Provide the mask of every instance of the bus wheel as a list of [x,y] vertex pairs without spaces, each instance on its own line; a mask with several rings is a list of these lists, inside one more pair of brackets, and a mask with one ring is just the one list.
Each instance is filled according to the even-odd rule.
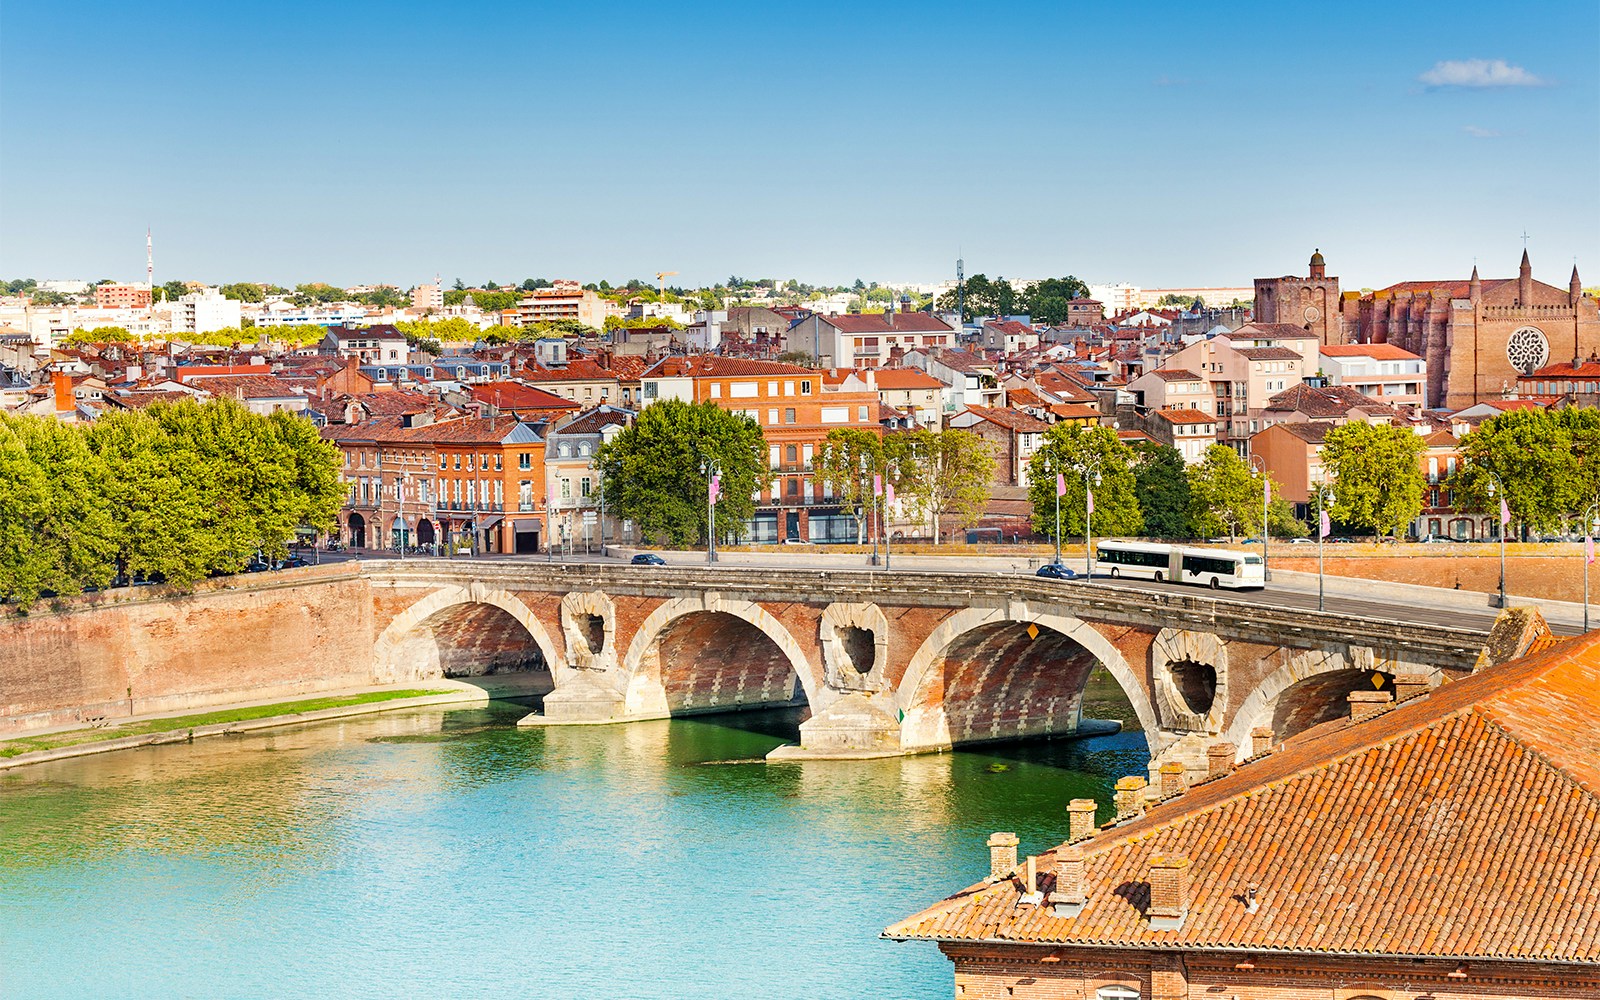
[[1153,577],[1154,582],[1163,582],[1163,573],[1159,571],[1156,571]]
[[1211,589],[1216,590],[1220,588],[1220,582],[1218,577],[1213,576],[1210,581],[1209,585]]
[[1109,574],[1111,578],[1115,579],[1119,577],[1119,570],[1117,567],[1113,567]]

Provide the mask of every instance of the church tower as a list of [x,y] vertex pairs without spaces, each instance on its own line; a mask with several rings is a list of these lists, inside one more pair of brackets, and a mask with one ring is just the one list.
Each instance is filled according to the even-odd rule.
[[1344,343],[1340,317],[1341,303],[1338,277],[1327,276],[1325,259],[1318,248],[1311,256],[1306,277],[1288,276],[1255,279],[1254,321],[1258,323],[1291,325],[1316,334],[1322,345]]
[[1519,269],[1518,286],[1518,304],[1524,307],[1531,305],[1533,297],[1533,282],[1531,265],[1527,250],[1524,249]]

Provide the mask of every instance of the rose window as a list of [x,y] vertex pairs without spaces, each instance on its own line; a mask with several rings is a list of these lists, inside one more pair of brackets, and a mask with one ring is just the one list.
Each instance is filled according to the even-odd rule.
[[1546,365],[1549,357],[1549,344],[1544,334],[1535,327],[1523,327],[1514,331],[1508,340],[1506,348],[1506,355],[1512,366],[1519,372],[1529,373]]

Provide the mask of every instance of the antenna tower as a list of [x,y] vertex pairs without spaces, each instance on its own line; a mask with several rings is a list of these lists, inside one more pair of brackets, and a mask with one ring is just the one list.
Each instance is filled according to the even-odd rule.
[[964,326],[965,322],[964,309],[964,262],[959,256],[956,264],[957,276],[958,324]]

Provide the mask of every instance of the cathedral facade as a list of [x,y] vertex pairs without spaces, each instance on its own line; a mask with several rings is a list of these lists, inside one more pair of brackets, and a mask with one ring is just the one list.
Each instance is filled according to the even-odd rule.
[[1427,406],[1457,409],[1498,397],[1521,376],[1555,362],[1578,360],[1600,349],[1600,303],[1584,295],[1576,266],[1566,289],[1535,281],[1526,250],[1516,278],[1481,279],[1475,266],[1469,279],[1449,281],[1406,281],[1363,295],[1345,297],[1342,321],[1344,335],[1350,342],[1394,344],[1424,358],[1428,369]]
[[1287,276],[1255,279],[1254,320],[1260,323],[1295,325],[1316,334],[1323,345],[1343,344],[1341,332],[1341,297],[1338,277],[1327,277],[1325,259],[1318,249],[1310,259],[1308,277]]

